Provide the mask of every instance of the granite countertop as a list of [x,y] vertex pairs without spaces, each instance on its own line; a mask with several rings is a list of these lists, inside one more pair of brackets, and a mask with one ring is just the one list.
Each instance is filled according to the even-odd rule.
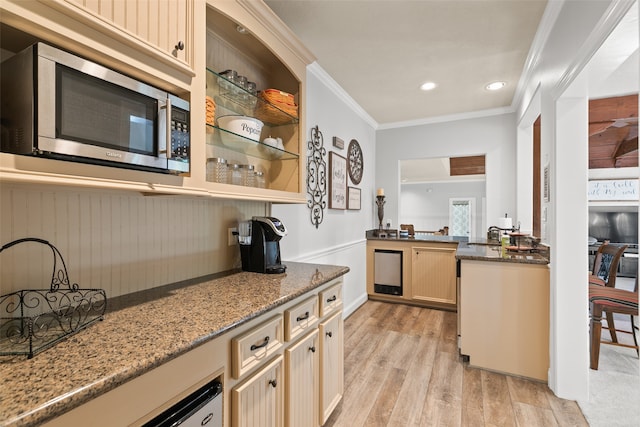
[[399,237],[399,236],[396,230],[391,230],[395,233],[390,233],[390,237],[379,237],[377,234],[379,230],[366,230],[366,239],[369,240],[395,241],[418,242],[425,242],[456,243],[467,241],[468,238],[459,236],[437,235],[422,233],[417,233],[413,236],[409,237]]
[[456,256],[457,260],[471,260],[530,264],[540,264],[545,265],[549,264],[549,259],[544,252],[540,253],[518,252],[503,249],[500,245],[496,245],[483,243],[462,243],[458,245]]
[[0,390],[0,426],[18,426],[39,425],[133,379],[256,317],[328,282],[347,273],[349,267],[287,262],[287,271],[283,274],[270,275],[246,272],[239,272],[207,280],[194,280],[127,295],[109,300],[104,320],[96,323],[30,359],[25,356],[0,357],[0,376],[2,383]]
[[498,242],[489,240],[482,238],[475,238],[470,241],[467,237],[460,236],[433,235],[416,233],[416,235],[411,237],[400,237],[396,234],[392,234],[391,237],[379,237],[377,234],[378,230],[366,230],[366,236],[367,240],[402,242],[445,243],[457,243],[456,258],[460,260],[472,260],[532,264],[549,264],[549,248],[544,245],[539,245],[539,250],[533,253],[529,252],[520,252],[508,250],[503,250]]

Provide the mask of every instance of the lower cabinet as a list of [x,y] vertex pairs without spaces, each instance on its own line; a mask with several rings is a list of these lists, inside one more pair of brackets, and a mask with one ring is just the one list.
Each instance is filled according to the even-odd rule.
[[232,427],[278,427],[283,425],[284,384],[283,379],[283,358],[281,354],[245,381],[231,390],[232,417]]
[[317,427],[325,423],[342,398],[344,377],[343,356],[342,279],[336,279],[312,296],[307,295],[277,314],[267,313],[251,328],[230,339],[231,351],[230,387],[231,407],[230,415],[232,427],[262,427],[275,426],[298,427]]
[[461,264],[460,291],[460,354],[469,357],[469,366],[478,367],[498,372],[545,381],[549,378],[549,352],[550,274],[548,265],[499,262],[462,259]]
[[417,247],[412,247],[412,296],[414,300],[445,304],[456,305],[456,258],[455,260],[456,247]]
[[319,351],[318,330],[316,329],[290,347],[285,352],[285,379],[286,383],[285,396],[285,426],[290,427],[318,426],[319,386],[318,388]]
[[343,328],[342,309],[319,324],[320,342],[320,425],[324,424],[342,398],[344,385],[343,355],[344,351],[343,340]]
[[[401,302],[426,307],[455,311],[457,307],[456,278],[456,254],[458,243],[454,241],[434,241],[415,239],[397,239],[381,240],[371,239],[367,241],[367,292],[370,299],[394,302]],[[388,251],[401,253],[401,284],[394,279],[393,287],[389,282],[376,283],[376,265],[376,251]],[[382,280],[389,280],[383,276]]]
[[279,307],[267,311],[230,332],[224,333],[136,378],[129,381],[45,423],[47,427],[86,425],[89,418],[92,426],[142,426],[212,380],[222,382],[223,427],[317,427],[324,424],[342,398],[343,390],[343,359],[342,278],[337,278]]

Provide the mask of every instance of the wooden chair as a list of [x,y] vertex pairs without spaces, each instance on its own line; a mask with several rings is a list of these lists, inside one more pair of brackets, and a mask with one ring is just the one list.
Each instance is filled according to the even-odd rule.
[[[638,314],[638,282],[636,278],[635,290],[631,291],[593,284],[589,284],[589,300],[592,305],[591,310],[590,339],[590,368],[596,370],[598,369],[601,338],[601,322],[603,310],[607,313],[614,313],[627,314],[633,316]],[[628,345],[620,343],[607,343],[633,348],[635,348],[640,358],[640,354],[632,320],[632,331],[635,346]]]
[[416,235],[415,234],[415,232],[413,224],[401,224],[400,227],[401,230],[407,230],[409,235],[412,236]]
[[[629,245],[615,245],[605,243],[599,247],[595,257],[592,272],[590,279],[590,284],[602,285],[611,288],[615,288],[618,266],[621,257]],[[629,333],[627,331],[615,329],[613,313],[605,310],[607,322],[605,329],[608,329],[613,343],[618,343],[617,332]],[[632,327],[633,325],[633,316],[632,318]]]

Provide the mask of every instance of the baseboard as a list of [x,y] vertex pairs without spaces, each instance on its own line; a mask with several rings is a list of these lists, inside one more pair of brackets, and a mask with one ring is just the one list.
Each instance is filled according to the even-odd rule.
[[359,297],[350,304],[349,305],[344,307],[343,310],[343,318],[347,318],[369,299],[368,298],[368,297],[366,293]]

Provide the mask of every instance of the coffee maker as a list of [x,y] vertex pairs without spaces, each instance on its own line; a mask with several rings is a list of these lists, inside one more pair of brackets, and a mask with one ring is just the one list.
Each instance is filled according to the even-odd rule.
[[285,226],[279,219],[272,217],[252,217],[251,221],[240,224],[239,242],[240,246],[242,266],[242,270],[261,273],[273,274],[284,273],[287,267],[281,263],[281,259],[279,242],[287,233]]

